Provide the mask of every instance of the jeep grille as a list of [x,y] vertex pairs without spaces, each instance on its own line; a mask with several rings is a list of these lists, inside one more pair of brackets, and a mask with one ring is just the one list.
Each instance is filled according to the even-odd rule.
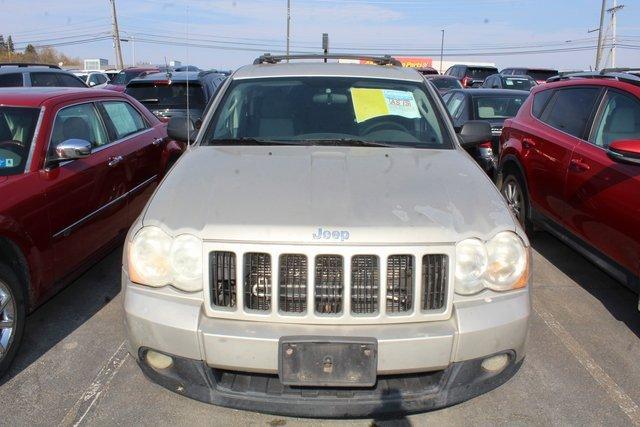
[[236,255],[232,252],[211,252],[210,257],[211,296],[212,304],[219,307],[236,307]]
[[448,256],[439,254],[424,255],[422,264],[423,296],[422,305],[423,310],[433,310],[440,309],[445,306],[446,291],[445,293],[448,269]]
[[279,309],[284,312],[291,313],[302,313],[306,312],[307,300],[307,286],[308,274],[307,259],[306,255],[288,254],[280,255],[279,286]]
[[343,260],[342,256],[334,255],[323,255],[315,257],[315,285],[314,289],[315,295],[315,309],[317,314],[337,314],[342,312],[343,286],[344,286],[343,273]]
[[271,258],[269,254],[263,253],[248,253],[244,255],[244,302],[247,309],[263,311],[269,311],[271,307],[271,285],[272,281],[271,266]]
[[409,255],[393,255],[388,258],[387,263],[387,291],[386,308],[388,313],[406,312],[412,310],[412,292],[414,279],[413,262],[413,256]]
[[379,290],[379,264],[378,257],[374,255],[357,255],[352,257],[351,268],[351,311],[356,314],[370,314],[378,312]]

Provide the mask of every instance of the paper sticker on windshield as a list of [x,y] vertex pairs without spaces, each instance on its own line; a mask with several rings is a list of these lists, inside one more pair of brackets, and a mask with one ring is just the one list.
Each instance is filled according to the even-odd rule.
[[506,85],[510,86],[514,85],[514,82],[511,80],[507,80],[505,81]]
[[377,117],[389,115],[396,115],[408,118],[419,118],[420,116],[415,98],[412,92],[395,90],[378,89],[368,88],[352,88],[351,91],[356,119],[358,123]]

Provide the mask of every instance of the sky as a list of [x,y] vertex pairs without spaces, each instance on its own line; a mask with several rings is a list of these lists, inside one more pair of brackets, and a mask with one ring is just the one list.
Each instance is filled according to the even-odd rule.
[[[511,66],[529,66],[550,67],[564,70],[587,69],[594,65],[597,33],[587,33],[598,27],[602,0],[291,0],[291,52],[321,53],[322,32],[330,34],[330,52],[429,56],[439,60],[442,29],[445,35],[444,46],[445,60],[493,62],[500,68]],[[121,36],[125,63],[131,64],[135,52],[135,61],[160,64],[175,59],[205,68],[231,69],[249,63],[263,52],[283,53],[286,43],[286,0],[116,0]],[[110,38],[111,8],[108,0],[61,1],[57,0],[0,0],[0,34],[11,35],[18,50],[27,44],[50,45],[73,58],[105,58],[115,65],[113,44]],[[618,14],[618,33],[617,66],[640,66],[640,0],[617,0],[625,6]],[[606,36],[612,36],[608,14],[605,21]],[[610,53],[607,49],[604,56],[610,61]]]

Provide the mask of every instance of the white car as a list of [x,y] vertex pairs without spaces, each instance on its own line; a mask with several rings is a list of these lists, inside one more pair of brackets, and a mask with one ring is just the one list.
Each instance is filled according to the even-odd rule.
[[99,71],[73,71],[73,74],[83,80],[89,87],[96,88],[102,88],[107,85],[110,80],[108,76],[104,73]]
[[[530,314],[529,276],[530,250],[528,239],[495,186],[462,147],[491,139],[489,123],[468,121],[457,135],[436,89],[420,74],[389,57],[367,58],[378,65],[349,64],[295,61],[306,58],[265,56],[233,73],[219,90],[203,118],[196,140],[168,173],[129,232],[123,262],[122,283],[129,350],[147,376],[172,391],[213,404],[286,415],[314,417],[363,417],[389,412],[414,412],[452,405],[495,388],[514,375],[523,361]],[[167,132],[173,139],[195,141],[185,117],[172,117]]]

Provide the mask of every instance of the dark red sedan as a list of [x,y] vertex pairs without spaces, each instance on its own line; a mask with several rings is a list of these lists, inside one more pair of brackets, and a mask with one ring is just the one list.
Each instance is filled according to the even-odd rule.
[[111,91],[57,88],[34,88],[30,89],[0,89],[0,375],[7,369],[21,338],[26,315],[116,245],[139,214],[167,168],[181,152],[181,146],[167,139],[166,126],[138,102],[127,95]]
[[557,81],[533,88],[531,95],[513,119],[505,121],[501,139],[500,167],[503,175],[502,193],[518,218],[530,230],[537,225],[555,234],[619,280],[637,292],[640,286],[640,78],[626,73],[599,74],[580,73],[556,78]]

